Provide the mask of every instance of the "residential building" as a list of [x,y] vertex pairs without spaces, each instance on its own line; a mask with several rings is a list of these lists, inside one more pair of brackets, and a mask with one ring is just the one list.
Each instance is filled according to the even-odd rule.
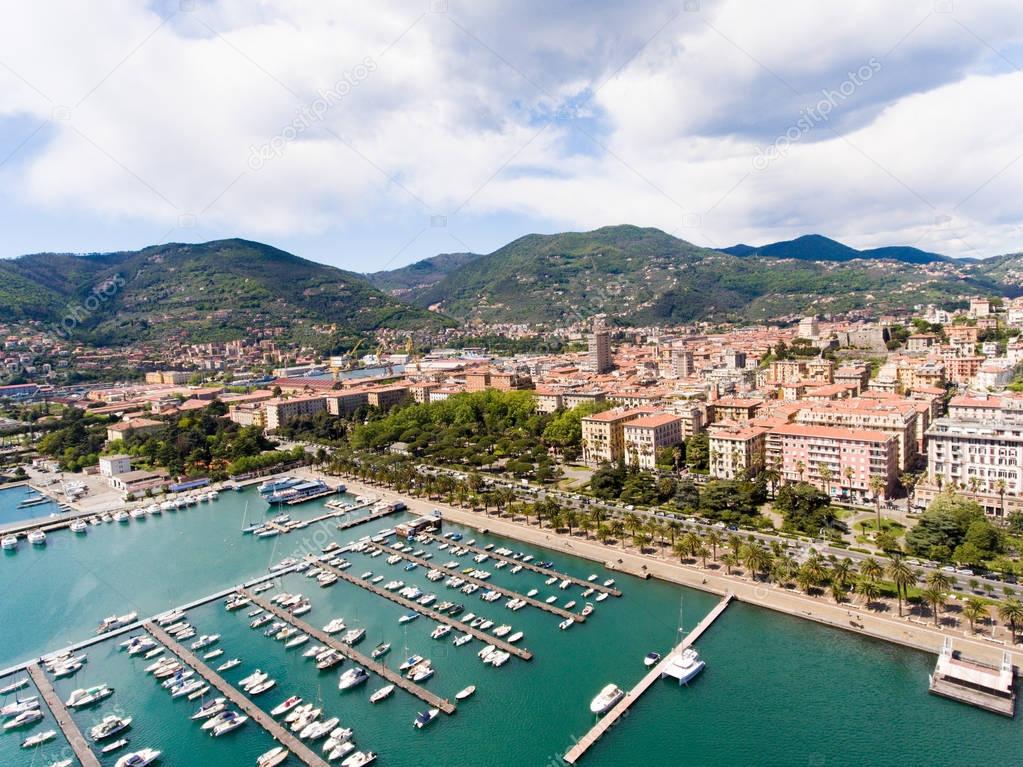
[[644,470],[652,470],[656,468],[656,458],[659,450],[679,444],[683,441],[681,419],[668,413],[657,413],[636,418],[623,423],[624,458],[626,465],[635,465]]
[[99,471],[100,475],[108,478],[120,474],[125,474],[131,471],[131,457],[127,455],[112,455],[110,456],[100,456],[99,461]]
[[897,439],[898,469],[903,472],[912,469],[917,461],[917,436],[918,402],[899,398],[894,400],[855,399],[816,403],[811,407],[802,409],[795,415],[795,422],[806,425],[835,426],[856,430],[869,430],[890,433]]
[[159,430],[164,426],[163,422],[145,418],[135,418],[124,421],[108,426],[107,431],[107,441],[111,442],[123,439],[130,433],[135,434],[148,434]]
[[582,433],[583,461],[591,466],[604,462],[614,463],[624,458],[624,426],[626,422],[651,414],[651,410],[641,408],[624,410],[610,410],[583,417],[581,421]]
[[326,399],[322,396],[302,396],[285,399],[281,398],[269,400],[264,403],[264,421],[265,427],[269,432],[277,429],[298,417],[311,416],[326,410]]
[[767,435],[772,430],[768,427],[743,423],[725,421],[712,424],[708,428],[710,461],[709,468],[711,476],[721,479],[735,479],[752,477],[764,468],[766,459],[766,447]]
[[1011,497],[1013,507],[1017,507],[1021,499],[1017,498],[1023,491],[1023,425],[974,420],[954,420],[950,418],[940,418],[935,421],[927,432],[928,464],[928,483],[939,489],[955,487],[978,496],[988,513],[1000,516],[1006,498]]
[[593,328],[588,340],[588,354],[590,367],[599,375],[609,372],[614,368],[610,348],[610,336],[601,316],[594,320]]
[[374,388],[367,391],[368,404],[383,410],[387,410],[406,401],[409,396],[409,388],[405,385],[392,385]]
[[764,400],[759,398],[746,399],[737,397],[719,398],[712,402],[713,412],[713,422],[744,422],[754,419],[764,404]]

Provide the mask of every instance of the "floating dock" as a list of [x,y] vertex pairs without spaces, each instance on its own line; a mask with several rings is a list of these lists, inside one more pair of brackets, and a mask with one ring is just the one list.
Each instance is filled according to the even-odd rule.
[[238,590],[255,604],[313,638],[321,644],[334,649],[350,660],[410,693],[430,706],[450,715],[455,712],[455,705],[408,679],[400,673],[376,661],[337,639],[301,620],[282,608],[244,589]]
[[449,616],[382,588],[363,579],[351,575],[347,572],[318,561],[317,557],[309,556],[308,561],[315,566],[333,573],[340,579],[364,589],[415,612],[467,634],[469,634],[514,656],[527,661],[533,659],[533,652],[509,643],[497,637],[480,630]]
[[603,592],[615,597],[622,597],[622,592],[616,588],[604,586],[599,582],[580,579],[559,571],[541,566],[505,555],[495,553],[476,546],[466,544],[460,541],[451,541],[431,534],[422,534],[433,542],[450,544],[452,548],[465,548],[477,554],[485,554],[494,559],[507,562],[512,565],[520,565],[525,569],[550,577],[557,577],[561,580],[567,580],[576,585],[586,588],[592,588],[597,592]]
[[564,761],[573,765],[614,725],[661,675],[676,654],[680,653],[694,643],[724,611],[733,599],[733,595],[729,593],[719,602],[681,642],[643,677],[611,710],[564,755]]
[[[393,508],[387,508],[372,513],[366,516],[346,521],[337,525],[337,530],[342,531],[364,524],[388,517],[398,512],[398,510]],[[369,504],[348,510],[351,511],[363,508]]]
[[328,762],[318,756],[296,737],[286,730],[274,719],[240,692],[154,623],[147,621],[143,626],[149,633],[200,675],[246,715],[261,726],[279,743],[290,750],[293,756],[310,767],[328,767]]
[[564,618],[571,618],[577,623],[585,622],[586,618],[579,613],[575,613],[545,602],[524,595],[514,591],[460,572],[452,572],[430,561],[414,555],[378,545],[369,546],[380,550],[386,555],[397,555],[407,560],[430,569],[437,569],[462,579],[467,583],[472,583],[484,588],[498,592],[507,597],[520,599],[529,605]]
[[64,704],[57,695],[49,680],[39,666],[34,662],[25,667],[27,671],[51,712],[82,767],[100,767],[100,762],[90,748],[87,742],[68,712]]
[[946,637],[942,651],[938,658],[934,673],[930,676],[929,689],[930,693],[1012,718],[1014,714],[1016,697],[1015,686],[1015,670],[1008,652],[1004,653],[1002,663],[998,668],[962,659],[952,647],[952,637]]

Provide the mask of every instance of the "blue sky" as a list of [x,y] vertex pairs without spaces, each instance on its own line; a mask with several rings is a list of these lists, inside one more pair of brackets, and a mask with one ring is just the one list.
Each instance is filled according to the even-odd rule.
[[905,243],[957,256],[986,256],[1021,250],[1023,234],[1023,16],[1013,2],[940,0],[830,4],[800,0],[779,4],[724,1],[507,3],[430,0],[325,3],[314,0],[187,0],[85,4],[60,1],[15,6],[0,33],[0,258],[44,250],[85,252],[238,236],[270,243],[299,255],[361,272],[394,267],[444,251],[490,251],[525,233],[590,229],[619,222],[656,227],[702,245],[758,244],[818,231],[858,247]]

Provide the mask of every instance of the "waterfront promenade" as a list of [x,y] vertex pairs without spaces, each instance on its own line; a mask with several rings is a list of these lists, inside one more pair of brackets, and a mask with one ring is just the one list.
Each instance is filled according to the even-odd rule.
[[387,498],[404,500],[412,512],[425,515],[438,508],[446,520],[478,529],[485,527],[495,534],[560,551],[631,573],[645,573],[652,577],[722,596],[731,591],[740,601],[851,632],[935,654],[940,654],[946,636],[953,636],[957,647],[965,657],[996,666],[1000,664],[1003,652],[1009,652],[1015,665],[1023,668],[1023,649],[969,636],[962,632],[942,631],[927,625],[864,609],[850,603],[837,604],[827,599],[807,596],[793,590],[662,559],[642,555],[575,536],[571,537],[512,520],[483,515],[434,501],[428,501],[400,494],[390,489],[367,485],[356,480],[345,481],[356,492],[374,492]]

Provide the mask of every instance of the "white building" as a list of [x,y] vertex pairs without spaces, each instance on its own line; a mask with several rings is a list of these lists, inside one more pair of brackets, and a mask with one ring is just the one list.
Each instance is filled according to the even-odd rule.
[[131,471],[131,457],[127,455],[113,455],[111,456],[101,456],[99,459],[99,471],[100,475],[108,478],[116,475],[125,474]]

